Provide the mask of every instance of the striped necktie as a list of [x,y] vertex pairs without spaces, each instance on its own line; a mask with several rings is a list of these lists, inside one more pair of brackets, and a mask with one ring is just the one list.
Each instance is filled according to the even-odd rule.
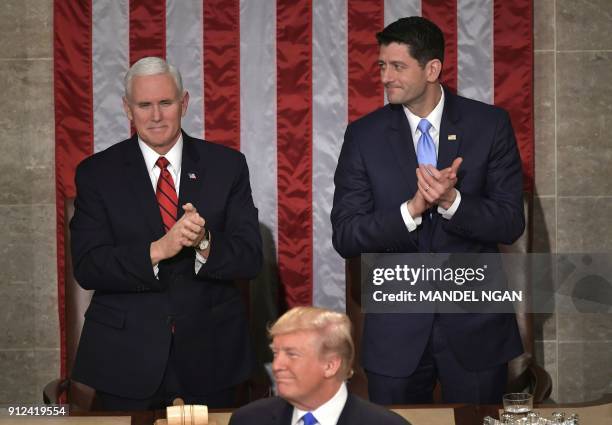
[[156,196],[165,230],[167,232],[176,223],[178,206],[178,199],[171,173],[167,169],[169,162],[166,158],[160,156],[155,165],[161,169],[157,184]]

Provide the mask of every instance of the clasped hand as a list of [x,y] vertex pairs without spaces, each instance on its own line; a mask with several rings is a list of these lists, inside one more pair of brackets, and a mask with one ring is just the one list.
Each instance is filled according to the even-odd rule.
[[440,170],[431,165],[420,164],[416,171],[418,189],[413,198],[408,203],[408,208],[409,212],[412,217],[420,216],[425,211],[435,205],[448,209],[453,203],[456,197],[455,186],[457,182],[457,172],[463,160],[460,156],[454,160],[450,167]]
[[182,206],[184,214],[163,237],[151,244],[151,255],[152,263],[156,264],[160,261],[174,256],[180,252],[184,247],[195,247],[200,243],[204,236],[205,228],[205,220],[199,214],[196,209],[190,202]]

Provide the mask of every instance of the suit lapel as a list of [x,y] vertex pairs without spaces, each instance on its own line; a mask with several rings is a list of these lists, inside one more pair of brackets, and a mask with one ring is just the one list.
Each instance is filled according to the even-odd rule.
[[180,218],[184,212],[181,206],[187,203],[191,203],[195,206],[199,189],[205,177],[205,168],[201,166],[200,157],[194,145],[196,141],[183,132],[183,146],[180,181],[179,196],[178,217]]
[[354,396],[349,393],[345,404],[338,420],[337,425],[349,425],[361,422],[362,418],[359,418],[359,412],[355,408],[354,404],[355,404]]
[[437,169],[443,169],[449,167],[457,156],[462,140],[462,133],[459,125],[460,117],[460,112],[456,105],[456,96],[445,89],[445,102],[442,116],[439,141],[439,147]]
[[293,415],[293,406],[289,403],[283,400],[284,401],[284,405],[282,411],[280,415],[276,416],[277,423],[280,425],[287,425],[291,424],[291,422]]
[[151,181],[142,153],[138,145],[137,137],[135,134],[127,145],[124,164],[128,185],[141,212],[143,219],[151,229],[156,239],[163,236],[163,225],[155,193],[152,188]]
[[269,414],[268,421],[264,420],[260,422],[271,425],[290,425],[293,415],[293,406],[285,400],[277,396],[272,399],[273,403],[268,411]]
[[[456,104],[456,96],[444,87],[445,100],[441,123],[437,167],[440,170],[449,167],[457,156],[459,151],[462,140],[462,133],[460,125],[460,111]],[[426,251],[432,251],[431,243],[433,240],[433,235],[439,222],[442,218],[437,212],[437,208],[435,208],[436,213],[431,216],[432,225],[429,228],[429,235],[427,239],[427,244]]]
[[409,124],[402,105],[389,105],[391,112],[391,124],[388,131],[387,137],[393,151],[395,157],[399,164],[400,168],[405,176],[412,192],[416,192],[416,175],[417,161],[416,154]]

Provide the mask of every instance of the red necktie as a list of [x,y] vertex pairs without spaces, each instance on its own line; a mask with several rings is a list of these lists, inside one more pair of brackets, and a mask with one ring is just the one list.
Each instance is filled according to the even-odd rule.
[[165,230],[167,232],[175,223],[177,218],[178,200],[172,176],[166,167],[169,165],[169,161],[164,157],[159,157],[155,165],[161,169],[157,184],[156,196]]

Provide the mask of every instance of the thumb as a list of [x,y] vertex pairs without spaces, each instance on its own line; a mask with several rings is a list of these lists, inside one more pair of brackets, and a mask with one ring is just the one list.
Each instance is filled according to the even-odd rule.
[[183,210],[187,213],[188,212],[196,212],[196,208],[190,203],[187,203],[182,206]]
[[461,157],[457,157],[453,162],[451,165],[451,173],[455,174],[456,175],[460,166],[463,161],[463,158]]

